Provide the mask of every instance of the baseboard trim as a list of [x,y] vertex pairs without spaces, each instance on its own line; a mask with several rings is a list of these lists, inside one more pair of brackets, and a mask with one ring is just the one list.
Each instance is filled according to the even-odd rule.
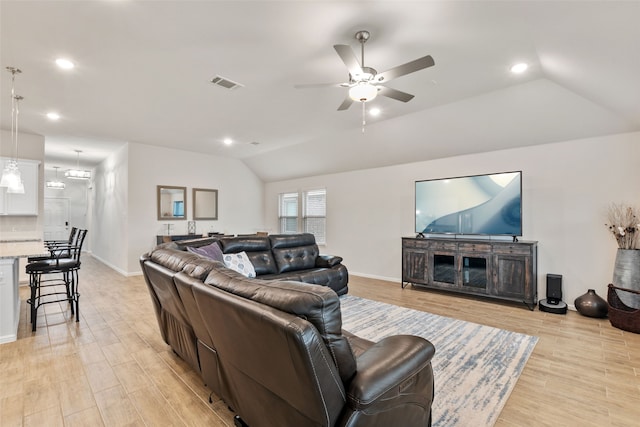
[[380,280],[392,282],[396,282],[394,283],[399,284],[401,283],[401,279],[396,277],[390,277],[375,275],[368,274],[364,273],[356,272],[349,271],[349,275]]
[[17,339],[17,334],[9,334],[1,336],[0,337],[0,344],[10,343],[11,342],[15,342]]
[[92,254],[92,257],[120,274],[127,277],[127,273],[123,270],[117,267],[99,256],[95,255],[97,254]]

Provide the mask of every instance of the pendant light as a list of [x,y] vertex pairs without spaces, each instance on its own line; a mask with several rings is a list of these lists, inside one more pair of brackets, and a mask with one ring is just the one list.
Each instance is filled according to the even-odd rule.
[[55,165],[54,169],[56,170],[55,174],[55,180],[50,180],[46,182],[46,188],[55,189],[60,189],[60,190],[64,189],[66,185],[65,184],[64,182],[58,180],[58,171],[59,167]]
[[81,170],[79,166],[79,156],[82,151],[80,150],[74,150],[77,154],[77,164],[76,169],[70,169],[65,172],[65,177],[72,179],[76,179],[87,180],[91,178],[91,172],[87,170]]
[[15,75],[21,73],[20,69],[13,67],[5,67],[12,74],[11,103],[11,142],[14,146],[14,157],[7,162],[0,179],[0,187],[7,187],[7,193],[24,194],[24,187],[17,161],[18,151],[18,129],[19,101],[24,98],[15,94]]

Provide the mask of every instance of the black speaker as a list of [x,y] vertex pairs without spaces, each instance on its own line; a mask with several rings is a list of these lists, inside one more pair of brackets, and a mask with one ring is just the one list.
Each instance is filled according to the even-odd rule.
[[547,303],[555,305],[562,301],[562,275],[552,274],[547,274],[546,291],[547,299]]

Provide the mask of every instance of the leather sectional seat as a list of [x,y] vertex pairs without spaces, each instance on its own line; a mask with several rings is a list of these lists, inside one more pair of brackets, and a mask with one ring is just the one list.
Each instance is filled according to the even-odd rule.
[[227,268],[223,264],[174,248],[161,246],[141,257],[141,265],[164,341],[203,378],[203,382],[251,427],[268,426],[430,426],[433,379],[431,363],[435,350],[431,343],[421,337],[402,335],[388,336],[375,344],[342,330],[339,296],[330,287],[293,281],[251,279]]
[[188,247],[208,245],[216,241],[224,254],[246,253],[255,270],[257,278],[265,280],[292,280],[327,286],[334,290],[339,296],[348,293],[348,270],[342,263],[342,257],[337,256],[320,254],[314,235],[309,233],[299,233],[262,236],[212,237],[167,243],[160,246],[184,250]]

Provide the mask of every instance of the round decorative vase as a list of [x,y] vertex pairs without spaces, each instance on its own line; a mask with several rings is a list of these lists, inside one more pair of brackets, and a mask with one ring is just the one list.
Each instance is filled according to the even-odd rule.
[[607,316],[608,310],[608,303],[602,298],[596,294],[595,290],[589,289],[585,294],[575,299],[574,304],[577,311],[582,315],[589,317],[603,318]]
[[[616,286],[629,289],[640,290],[640,249],[618,249],[616,255],[612,283]],[[640,309],[640,295],[633,294],[626,292],[618,292],[618,296],[623,303],[628,306],[636,309]]]

